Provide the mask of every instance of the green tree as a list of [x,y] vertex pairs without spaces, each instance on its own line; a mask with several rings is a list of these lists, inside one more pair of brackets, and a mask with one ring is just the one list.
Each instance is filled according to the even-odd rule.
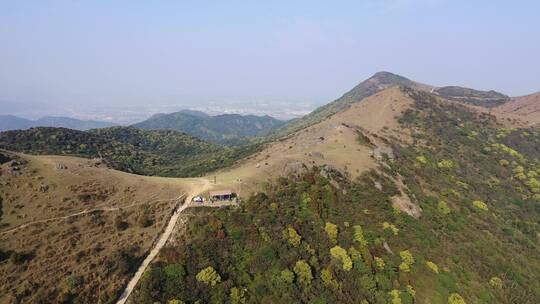
[[414,265],[414,259],[410,251],[409,250],[405,250],[400,252],[400,256],[402,260],[402,262],[399,266],[399,269],[403,272],[410,272],[410,265],[411,267],[413,263]]
[[493,287],[498,289],[502,289],[503,285],[503,284],[502,280],[498,277],[492,277],[489,282],[489,284]]
[[448,304],[466,304],[465,300],[460,295],[456,293],[452,293],[449,297],[448,300]]
[[333,290],[338,290],[339,288],[339,284],[337,280],[334,277],[331,270],[329,269],[323,269],[321,272],[321,281],[322,279],[324,285],[329,288]]
[[354,227],[353,225],[354,235],[354,241],[359,243],[362,246],[366,246],[368,243],[364,236],[362,227],[359,225],[355,225]]
[[281,271],[280,275],[280,279],[284,282],[288,284],[294,283],[293,282],[295,277],[293,272],[288,269],[285,269]]
[[343,270],[348,271],[352,269],[353,263],[352,265],[352,260],[347,253],[347,251],[341,247],[337,245],[330,249],[330,254],[335,258],[341,261],[342,263]]
[[435,273],[439,274],[439,269],[437,265],[437,264],[433,263],[435,262],[430,261],[426,261],[426,265],[429,269]]
[[244,304],[246,303],[245,292],[243,289],[234,287],[230,289],[230,296],[231,304]]
[[489,210],[487,204],[482,201],[476,200],[472,202],[472,205],[476,208],[482,211],[487,211]]
[[438,202],[437,208],[440,213],[444,215],[449,215],[447,214],[451,213],[451,210],[446,202],[441,200],[441,201]]
[[300,260],[298,261],[297,261],[293,269],[297,277],[297,282],[303,287],[309,287],[313,278],[311,267],[309,265],[305,260]]
[[200,271],[196,276],[197,281],[201,282],[202,283],[209,284],[212,286],[216,285],[217,283],[221,282],[221,277],[216,271],[213,267],[209,266],[208,267]]
[[297,247],[300,245],[301,241],[301,237],[294,228],[290,227],[289,227],[283,230],[283,236],[292,246]]
[[337,225],[334,224],[329,222],[326,222],[325,226],[325,230],[329,239],[332,244],[336,244],[337,243],[338,229]]

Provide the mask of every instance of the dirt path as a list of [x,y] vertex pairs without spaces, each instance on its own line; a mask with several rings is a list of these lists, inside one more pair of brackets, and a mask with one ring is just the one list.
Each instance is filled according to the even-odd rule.
[[[4,231],[1,231],[0,234],[1,235],[7,234],[33,225],[50,222],[51,221],[64,220],[72,217],[76,217],[82,215],[101,211],[105,212],[116,211],[142,205],[149,204],[147,201],[143,203],[136,203],[128,205],[113,207],[102,207],[90,209],[86,209],[75,213],[63,216],[50,218],[28,222],[9,229]],[[162,199],[153,201],[150,203],[154,203],[162,201],[169,201],[174,200],[178,201],[183,195],[179,197],[172,199]]]
[[204,178],[200,180],[201,185],[193,185],[182,206],[178,207],[171,217],[162,235],[142,263],[124,290],[116,304],[124,304],[127,300],[147,268],[166,243],[172,233],[180,215],[187,207],[196,206],[192,204],[192,197],[205,191],[210,188],[210,182]]

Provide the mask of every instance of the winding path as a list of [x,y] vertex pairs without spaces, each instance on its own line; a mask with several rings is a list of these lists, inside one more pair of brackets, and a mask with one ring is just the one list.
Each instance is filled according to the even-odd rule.
[[210,187],[210,181],[201,178],[203,185],[198,187],[194,187],[186,198],[181,206],[177,208],[171,217],[162,235],[139,267],[121,295],[116,304],[124,304],[130,296],[146,269],[166,243],[173,231],[180,215],[183,211],[192,205],[192,198],[196,195],[205,191]]
[[[147,202],[142,203],[136,203],[128,205],[113,207],[102,207],[90,209],[86,209],[75,213],[63,216],[43,219],[29,222],[19,225],[4,231],[0,231],[0,235],[7,234],[18,230],[24,228],[34,225],[42,223],[46,223],[52,221],[60,220],[64,220],[69,218],[91,213],[102,211],[106,212],[111,211],[115,211],[129,208],[141,205],[150,204]],[[182,196],[174,199],[163,199],[152,201],[152,203],[163,201],[169,201],[174,200],[178,201]]]

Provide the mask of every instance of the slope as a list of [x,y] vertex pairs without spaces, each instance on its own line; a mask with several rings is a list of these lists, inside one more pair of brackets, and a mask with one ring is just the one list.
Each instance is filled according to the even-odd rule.
[[179,198],[188,191],[190,181],[137,176],[105,168],[95,161],[61,156],[32,156],[1,152],[8,160],[0,166],[0,244],[0,303],[110,303],[114,300],[169,218],[171,210],[179,203]]
[[347,108],[352,104],[360,101],[363,99],[392,86],[407,86],[427,90],[431,90],[431,86],[418,83],[401,76],[388,72],[378,72],[368,79],[362,82],[338,99],[332,102],[318,108],[309,114],[299,119],[292,121],[277,129],[272,135],[276,138],[287,135],[304,128],[319,122],[330,116]]
[[290,173],[297,173],[313,165],[322,166],[326,165],[346,176],[354,179],[364,172],[378,167],[377,158],[381,158],[385,154],[393,154],[388,144],[390,138],[396,137],[405,140],[409,140],[410,135],[399,128],[397,117],[412,104],[412,100],[403,93],[399,87],[391,87],[345,109],[319,122],[279,140],[266,144],[261,150],[230,169],[225,169],[218,173],[218,182],[234,188],[238,191],[242,192],[240,188],[247,192],[259,190],[265,182]]
[[100,158],[106,163],[116,169],[139,174],[170,176],[191,176],[228,165],[238,158],[250,152],[253,147],[227,148],[201,140],[180,132],[168,130],[154,130],[150,131],[129,127],[114,127],[91,130],[86,132],[62,128],[34,128],[22,131],[8,131],[0,133],[0,148],[35,154],[73,155],[91,158]]
[[213,116],[205,115],[204,113],[193,111],[181,111],[176,113],[155,115],[147,120],[133,125],[135,127],[149,130],[162,129],[177,130],[208,141],[218,143],[230,145],[244,143],[251,137],[260,136],[266,134],[275,128],[283,124],[283,121],[278,120],[268,116],[241,115],[235,114],[226,114]]
[[434,93],[444,98],[449,100],[458,101],[474,105],[483,107],[492,108],[503,104],[510,101],[510,97],[501,93],[492,90],[490,91],[483,91],[467,88],[456,86],[446,86],[434,90]]
[[[245,198],[240,208],[212,211],[196,210],[170,247],[164,249],[137,289],[133,303],[146,303],[174,301],[196,302],[297,303],[538,303],[540,296],[538,277],[540,270],[540,183],[538,179],[540,172],[540,129],[507,129],[493,115],[428,93],[406,88],[390,88],[357,103],[319,123],[292,134],[282,141],[269,144],[257,155],[217,178],[225,186],[247,182],[254,177],[259,179],[260,187]],[[392,198],[405,194],[422,213],[408,212]],[[299,162],[299,170],[284,170],[291,161]],[[229,185],[223,176],[232,173]],[[178,270],[173,276],[170,269]]]
[[532,125],[540,123],[540,92],[533,94],[527,95],[525,96],[515,97],[509,102],[499,106],[494,109],[496,111],[520,116],[524,120],[529,124]]

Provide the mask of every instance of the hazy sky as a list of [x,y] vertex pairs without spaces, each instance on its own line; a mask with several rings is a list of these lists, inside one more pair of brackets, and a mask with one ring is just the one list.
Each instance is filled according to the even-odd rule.
[[391,71],[416,80],[436,85],[456,84],[482,89],[496,89],[513,96],[540,91],[540,1],[451,0],[261,1],[89,1],[0,0],[0,103],[68,105],[123,106],[203,104],[210,101],[248,102],[252,101],[324,103],[336,98],[360,81],[381,70]]

